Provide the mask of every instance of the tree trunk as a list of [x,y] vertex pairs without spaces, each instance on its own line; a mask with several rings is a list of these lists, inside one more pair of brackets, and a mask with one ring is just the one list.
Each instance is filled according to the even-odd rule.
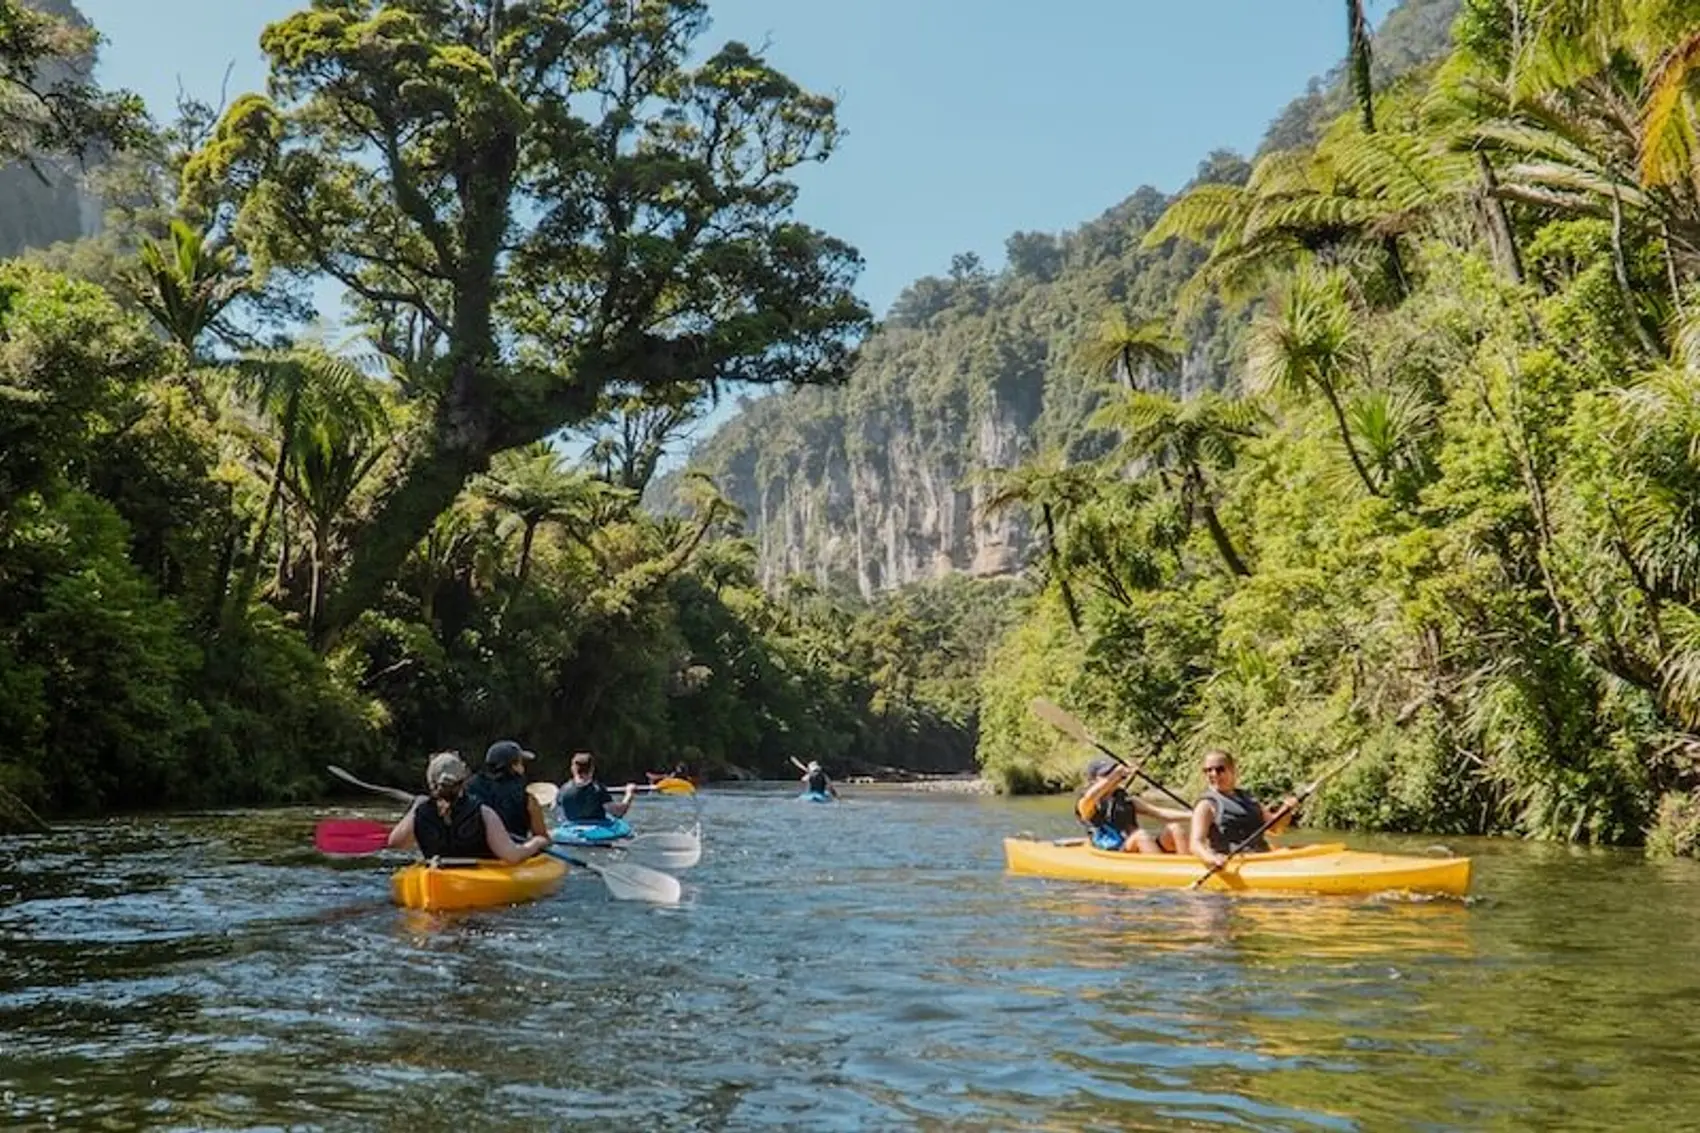
[[515,592],[523,588],[527,577],[534,538],[538,527],[538,521],[528,518],[524,522],[522,540],[515,578]]
[[301,394],[301,383],[298,378],[291,390],[279,428],[279,451],[273,468],[266,501],[245,562],[233,604],[234,610],[245,611],[257,581],[259,565],[264,556],[264,544],[281,496],[288,457],[290,439],[293,435],[299,413]]
[[1503,200],[1498,194],[1499,186],[1496,173],[1486,155],[1478,151],[1476,157],[1485,192],[1483,207],[1487,213],[1502,267],[1513,282],[1520,285],[1524,282],[1524,271],[1519,247]]
[[1077,634],[1081,629],[1081,619],[1076,599],[1061,563],[1057,542],[1052,506],[1047,502],[1042,505],[1041,511],[1043,524],[1046,532],[1047,552],[1053,576],[1057,581],[1071,627]]
[[1323,381],[1319,384],[1336,418],[1338,428],[1348,455],[1353,465],[1369,493],[1373,496],[1380,497],[1382,493],[1375,484],[1355,447],[1350,435],[1350,429],[1336,391],[1330,381]]

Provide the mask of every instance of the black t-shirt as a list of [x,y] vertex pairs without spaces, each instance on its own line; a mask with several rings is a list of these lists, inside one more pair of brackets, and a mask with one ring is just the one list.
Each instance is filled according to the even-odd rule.
[[587,783],[580,784],[570,781],[562,785],[557,796],[557,803],[565,822],[602,822],[607,820],[606,805],[614,800],[609,790],[598,781],[593,780]]

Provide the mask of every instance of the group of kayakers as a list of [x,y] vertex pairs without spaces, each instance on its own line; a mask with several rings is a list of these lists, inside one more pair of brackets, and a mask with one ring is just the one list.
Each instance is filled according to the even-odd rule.
[[[1206,753],[1201,764],[1208,788],[1191,810],[1154,804],[1126,790],[1135,773],[1131,767],[1108,758],[1093,759],[1087,766],[1087,784],[1076,805],[1076,815],[1088,829],[1090,843],[1099,849],[1132,853],[1190,853],[1214,867],[1224,864],[1230,851],[1261,852],[1268,850],[1263,833],[1279,834],[1290,821],[1298,800],[1289,795],[1278,808],[1270,809],[1238,786],[1236,764],[1231,754],[1215,748]],[[1143,814],[1166,823],[1156,836],[1138,827],[1138,816]]]
[[[550,817],[527,789],[526,765],[537,757],[516,741],[503,739],[489,745],[482,769],[474,776],[457,752],[437,752],[429,758],[426,773],[427,796],[421,796],[390,832],[388,844],[392,849],[416,846],[426,858],[493,858],[514,864],[544,851],[551,843]],[[632,804],[634,788],[629,784],[619,799],[595,778],[594,756],[581,751],[571,758],[571,778],[560,787],[553,808],[564,823],[593,823],[623,816]]]

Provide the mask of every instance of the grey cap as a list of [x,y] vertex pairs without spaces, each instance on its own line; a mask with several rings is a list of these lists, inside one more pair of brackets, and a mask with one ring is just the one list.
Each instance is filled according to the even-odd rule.
[[1086,777],[1088,781],[1094,781],[1105,777],[1117,769],[1119,765],[1115,760],[1101,756],[1091,759],[1086,767]]
[[514,740],[501,740],[492,744],[487,750],[485,761],[486,767],[505,767],[517,760],[532,760],[536,758],[535,753],[525,749]]

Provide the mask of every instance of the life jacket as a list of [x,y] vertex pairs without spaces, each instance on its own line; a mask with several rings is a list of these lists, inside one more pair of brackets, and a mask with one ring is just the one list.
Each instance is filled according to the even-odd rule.
[[830,783],[827,775],[822,770],[808,773],[806,787],[811,792],[822,794],[828,793]]
[[1088,827],[1114,830],[1124,835],[1132,832],[1137,825],[1137,813],[1131,800],[1124,789],[1118,788],[1099,800],[1091,816]]
[[439,813],[435,800],[426,800],[416,807],[413,821],[415,838],[423,855],[428,858],[495,858],[488,845],[481,812],[481,805],[464,792],[452,803],[447,821]]
[[1256,799],[1243,789],[1237,789],[1229,795],[1212,788],[1205,795],[1214,805],[1214,820],[1209,832],[1212,848],[1220,853],[1227,853],[1242,842],[1255,838],[1245,849],[1254,852],[1264,852],[1270,848],[1259,832],[1264,822],[1262,811]]
[[501,819],[504,826],[515,839],[523,840],[531,836],[528,802],[525,779],[503,770],[499,772],[482,771],[473,777],[467,788],[467,795],[490,807]]

